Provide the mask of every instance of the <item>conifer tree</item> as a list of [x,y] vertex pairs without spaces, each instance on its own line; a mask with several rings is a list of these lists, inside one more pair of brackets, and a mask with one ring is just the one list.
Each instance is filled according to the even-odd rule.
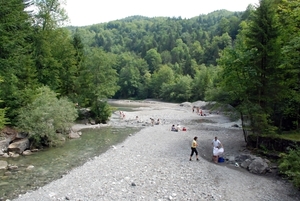
[[4,101],[0,104],[2,108],[7,108],[7,114],[12,123],[14,123],[14,119],[18,113],[18,109],[30,102],[31,98],[31,91],[37,86],[36,73],[32,57],[32,48],[31,44],[33,36],[33,32],[31,26],[31,19],[29,13],[25,12],[25,8],[31,5],[31,1],[13,0],[1,2],[0,13],[0,74],[3,79],[1,86],[2,91],[0,93],[0,98]]

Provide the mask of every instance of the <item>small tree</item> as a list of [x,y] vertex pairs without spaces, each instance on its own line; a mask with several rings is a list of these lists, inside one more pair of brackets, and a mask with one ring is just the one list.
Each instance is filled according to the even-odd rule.
[[49,87],[42,87],[37,89],[37,93],[32,103],[21,109],[18,118],[18,125],[19,129],[29,134],[29,137],[32,142],[32,145],[37,146],[45,145],[48,146],[55,146],[59,143],[58,136],[56,131],[65,131],[69,129],[74,121],[77,117],[77,111],[72,103],[65,98],[57,99],[55,92],[51,91]]
[[97,100],[99,101],[94,102],[91,109],[92,113],[92,116],[94,116],[96,125],[97,124],[100,123],[106,123],[109,119],[110,115],[111,117],[112,110],[107,101]]

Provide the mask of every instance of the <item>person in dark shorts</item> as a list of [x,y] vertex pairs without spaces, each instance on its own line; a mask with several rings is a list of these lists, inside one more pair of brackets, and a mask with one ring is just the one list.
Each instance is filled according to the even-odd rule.
[[198,156],[198,152],[196,148],[197,148],[198,144],[197,143],[197,137],[194,137],[193,142],[192,140],[191,150],[190,159],[188,160],[192,161],[192,157],[194,154],[195,152],[196,156],[196,160],[198,161],[199,160]]

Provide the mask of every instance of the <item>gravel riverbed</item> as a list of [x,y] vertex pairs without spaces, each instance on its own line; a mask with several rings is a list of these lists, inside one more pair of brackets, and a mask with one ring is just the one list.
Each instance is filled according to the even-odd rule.
[[[125,118],[120,120],[117,111],[113,117],[117,121],[111,122],[111,126],[141,126],[136,119],[136,115],[143,122],[150,122],[150,118],[160,119],[161,124],[152,126],[147,123],[145,127],[140,132],[132,134],[123,143],[112,146],[108,151],[90,160],[83,165],[70,171],[67,175],[36,190],[19,196],[15,201],[44,201],[65,200],[80,201],[141,200],[161,201],[170,200],[186,200],[199,201],[203,200],[238,201],[291,201],[300,200],[299,192],[288,182],[274,177],[255,175],[233,165],[222,163],[216,164],[211,161],[211,142],[214,136],[218,136],[225,148],[225,154],[232,155],[245,150],[245,145],[241,128],[234,128],[230,126],[236,122],[232,122],[221,114],[212,114],[202,117],[192,112],[191,107],[182,107],[177,104],[152,102],[132,112],[125,112]],[[190,146],[194,136],[198,136],[200,160],[189,161]],[[170,131],[171,124],[178,124],[187,127],[187,131],[174,132]]]

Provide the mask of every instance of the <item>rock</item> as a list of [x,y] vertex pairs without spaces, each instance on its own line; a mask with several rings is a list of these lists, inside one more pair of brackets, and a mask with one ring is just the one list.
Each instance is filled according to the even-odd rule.
[[5,161],[0,160],[0,170],[6,170],[8,167],[8,163]]
[[40,150],[36,149],[32,149],[31,152],[38,152]]
[[248,159],[251,159],[252,161],[253,158],[254,157],[248,154],[241,154],[243,155],[239,155],[235,157],[235,161],[241,163]]
[[76,132],[71,131],[69,135],[70,140],[71,139],[75,139],[80,138],[80,135]]
[[258,174],[262,174],[266,173],[269,168],[267,163],[260,157],[258,157],[254,159],[248,167],[248,168],[251,173]]
[[19,157],[19,154],[18,153],[10,152],[9,151],[9,156],[13,158],[15,158]]
[[13,174],[9,171],[8,171],[4,173],[5,176],[9,176]]
[[16,135],[16,139],[24,139],[28,137],[28,134],[24,132],[18,132]]
[[25,150],[22,154],[22,155],[27,156],[27,155],[31,155],[33,153],[29,150]]
[[20,154],[25,150],[29,148],[29,141],[26,137],[25,139],[18,140],[12,143],[8,146],[8,151],[10,152],[14,152]]
[[18,169],[18,166],[12,165],[10,166],[8,166],[9,171],[10,170],[14,170]]
[[34,166],[33,165],[29,165],[26,169],[26,171],[30,171],[34,169]]
[[6,152],[9,145],[10,140],[8,139],[6,140],[4,140],[0,141],[0,149],[3,153],[3,151]]
[[6,153],[5,152],[2,156],[2,157],[7,158],[9,158],[9,155]]
[[235,160],[235,156],[228,156],[227,159],[229,162],[234,162]]
[[247,159],[241,163],[241,167],[242,167],[246,169],[248,169],[248,166],[251,164],[252,160],[248,159]]

